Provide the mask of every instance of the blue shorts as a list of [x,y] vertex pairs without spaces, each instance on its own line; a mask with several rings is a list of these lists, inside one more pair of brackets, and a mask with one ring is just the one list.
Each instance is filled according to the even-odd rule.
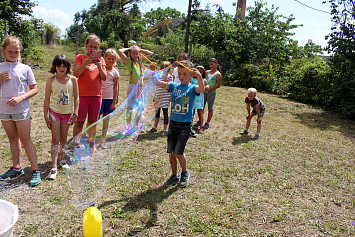
[[104,113],[106,113],[108,114],[114,111],[110,109],[110,107],[113,101],[113,99],[102,99],[102,105],[101,103],[100,113],[99,113],[100,115]]
[[17,121],[26,120],[30,118],[31,118],[30,110],[28,110],[26,111],[21,113],[13,114],[4,114],[0,113],[0,120],[7,121]]
[[178,122],[170,120],[168,132],[167,137],[168,138],[167,153],[172,153],[180,155],[184,155],[184,150],[190,135],[191,129],[191,123],[189,122]]

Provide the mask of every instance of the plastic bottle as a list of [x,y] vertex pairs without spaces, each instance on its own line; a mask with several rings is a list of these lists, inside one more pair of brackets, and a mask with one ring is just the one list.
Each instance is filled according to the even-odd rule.
[[100,211],[95,207],[95,203],[90,201],[90,205],[83,215],[83,223],[84,237],[102,237],[102,216]]

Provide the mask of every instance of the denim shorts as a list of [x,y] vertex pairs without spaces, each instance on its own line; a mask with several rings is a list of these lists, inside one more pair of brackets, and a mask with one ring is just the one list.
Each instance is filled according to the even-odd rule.
[[[266,110],[265,108],[264,110],[260,111],[260,118],[263,118]],[[257,114],[256,110],[252,110],[252,115],[253,113],[255,117]]]
[[190,135],[191,129],[191,123],[189,122],[178,122],[170,120],[168,132],[167,136],[168,140],[167,153],[172,153],[180,155],[184,155],[184,150]]
[[30,110],[20,113],[14,114],[4,114],[0,113],[0,120],[9,121],[17,121],[26,120],[30,118],[31,118]]

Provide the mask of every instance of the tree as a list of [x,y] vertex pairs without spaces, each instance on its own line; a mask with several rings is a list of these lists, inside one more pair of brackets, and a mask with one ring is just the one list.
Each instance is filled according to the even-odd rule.
[[146,19],[147,24],[147,28],[155,26],[157,23],[163,21],[161,20],[170,19],[174,19],[182,17],[181,12],[180,12],[175,9],[173,9],[169,7],[165,9],[159,7],[155,10],[151,9],[150,11],[144,14],[144,18]]
[[0,3],[0,18],[2,22],[3,20],[4,26],[4,30],[5,38],[8,34],[8,25],[16,35],[17,32],[18,34],[17,29],[19,28],[19,24],[21,23],[23,14],[24,15],[31,16],[32,12],[32,8],[36,5],[34,3],[29,0],[2,0]]
[[333,53],[333,56],[330,60],[332,68],[332,75],[334,75],[334,88],[330,105],[338,111],[351,118],[355,118],[355,42],[355,2],[351,0],[327,0],[331,5],[332,21],[334,24],[332,31],[326,38],[328,41],[328,52]]

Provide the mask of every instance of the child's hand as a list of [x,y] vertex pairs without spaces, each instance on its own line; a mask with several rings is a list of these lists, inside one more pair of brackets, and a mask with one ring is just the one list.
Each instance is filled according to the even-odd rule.
[[12,107],[15,107],[16,106],[23,101],[23,99],[21,95],[19,96],[17,96],[12,98],[8,100],[7,104]]
[[210,90],[210,88],[207,84],[207,86],[205,86],[205,91],[207,94]]
[[78,116],[76,114],[72,114],[72,115],[68,122],[69,125],[73,125],[76,121]]
[[117,104],[113,102],[110,106],[110,108],[113,112],[114,111],[116,106],[115,105]]
[[2,72],[4,73],[0,73],[0,83],[4,82],[10,79],[9,73],[7,72]]
[[156,70],[156,66],[157,66],[155,62],[154,62],[150,64],[150,69],[152,70]]
[[45,121],[48,128],[51,130],[52,126],[52,122],[50,121],[48,117],[45,117]]
[[198,78],[199,76],[201,79],[201,75],[200,72],[195,68],[190,69],[193,71],[191,73],[192,77]]

